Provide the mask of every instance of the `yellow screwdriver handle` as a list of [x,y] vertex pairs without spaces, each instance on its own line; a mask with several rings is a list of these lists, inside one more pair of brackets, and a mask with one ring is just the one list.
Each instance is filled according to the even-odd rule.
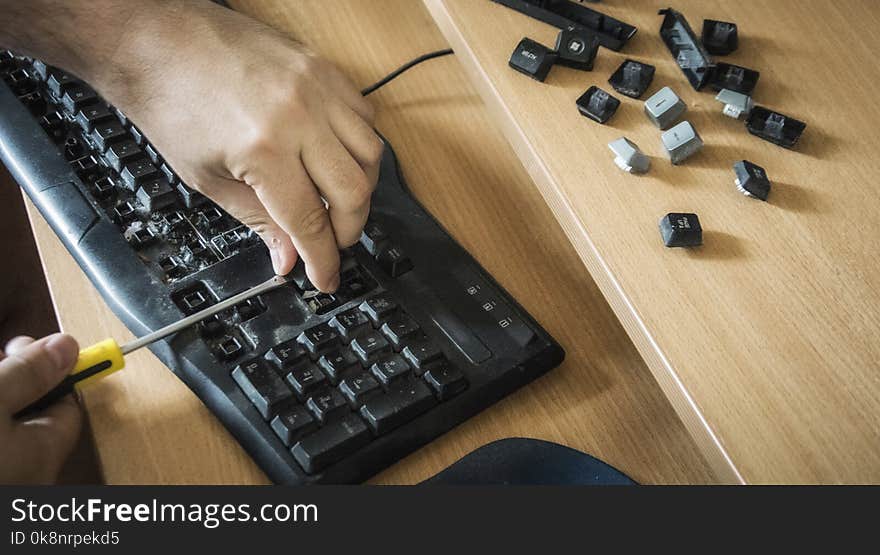
[[124,356],[122,350],[116,341],[112,339],[107,339],[80,351],[78,359],[73,371],[56,386],[45,395],[15,415],[16,418],[24,417],[42,410],[48,407],[60,399],[73,392],[76,387],[83,383],[98,380],[124,367]]
[[100,379],[124,367],[125,363],[122,351],[118,343],[113,339],[106,339],[80,351],[77,362],[70,376],[77,385],[83,384]]

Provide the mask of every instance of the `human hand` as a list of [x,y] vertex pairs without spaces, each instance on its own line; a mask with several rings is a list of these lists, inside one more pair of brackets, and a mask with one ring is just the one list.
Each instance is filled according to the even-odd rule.
[[61,381],[73,369],[79,350],[76,341],[68,335],[55,334],[36,341],[27,337],[17,337],[10,341],[0,356],[0,478],[0,484],[51,483],[55,481],[62,466],[72,450],[79,436],[82,418],[79,406],[72,394],[36,414],[17,419],[12,416],[41,397]]
[[372,128],[373,110],[356,88],[338,69],[267,26],[236,13],[204,2],[154,4],[132,16],[124,42],[112,57],[113,77],[98,76],[98,88],[142,129],[184,181],[207,196],[260,235],[269,248],[276,274],[289,273],[299,255],[305,263],[308,277],[317,288],[332,293],[339,285],[339,249],[356,243],[369,213],[370,197],[376,184],[383,145]]

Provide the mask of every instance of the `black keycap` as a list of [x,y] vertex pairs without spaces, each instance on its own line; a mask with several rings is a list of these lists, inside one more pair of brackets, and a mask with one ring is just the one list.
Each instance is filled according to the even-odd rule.
[[593,32],[572,28],[568,28],[560,31],[557,37],[554,51],[559,55],[555,63],[583,71],[591,71],[600,45],[599,39]]
[[390,354],[392,350],[391,346],[384,337],[378,332],[374,330],[362,334],[355,338],[351,344],[351,348],[364,365],[371,364],[380,357],[385,354]]
[[372,329],[368,318],[359,310],[355,308],[339,313],[330,320],[329,324],[334,327],[343,339],[348,342],[355,338],[361,332]]
[[307,399],[312,393],[322,386],[327,383],[327,378],[314,364],[303,364],[292,369],[286,376],[286,381],[294,390],[302,401]]
[[289,274],[289,277],[300,291],[308,291],[315,290],[315,288],[309,279],[306,273],[305,264],[300,257]]
[[60,98],[66,89],[77,81],[73,76],[61,70],[56,69],[51,71],[47,80],[47,86],[56,96]]
[[584,116],[603,124],[609,120],[617,110],[620,104],[619,100],[608,93],[595,86],[591,86],[582,96],[577,99],[576,104],[580,113]]
[[95,125],[90,137],[98,149],[102,152],[106,151],[109,146],[128,137],[126,130],[116,121],[109,121],[100,123]]
[[399,355],[392,355],[392,356],[380,358],[371,367],[371,372],[385,387],[389,387],[393,382],[397,381],[406,376],[410,373],[411,368],[407,362]]
[[178,181],[178,177],[171,167],[167,163],[163,163],[160,167],[161,172],[171,184],[176,185]]
[[386,433],[408,422],[433,407],[437,402],[428,386],[420,381],[401,381],[385,394],[370,399],[360,408],[360,413],[375,433],[379,435]]
[[423,339],[410,342],[404,347],[402,353],[405,358],[415,369],[416,374],[420,375],[430,366],[444,360],[442,352],[429,339]]
[[93,130],[95,125],[109,121],[114,118],[106,104],[100,103],[83,107],[76,115],[76,121],[86,134]]
[[270,425],[275,433],[279,437],[286,447],[289,447],[300,438],[313,431],[318,428],[318,424],[310,412],[304,407],[300,405],[294,405],[280,410],[279,414],[272,420]]
[[369,373],[364,372],[356,376],[346,378],[339,384],[339,389],[346,398],[351,406],[356,409],[363,405],[369,398],[382,393],[382,389],[378,381]]
[[254,359],[237,366],[232,373],[232,377],[264,418],[268,420],[273,417],[281,406],[291,400],[293,394],[280,377],[260,359]]
[[133,139],[138,145],[143,146],[146,141],[144,137],[142,132],[135,126],[131,126],[129,131]]
[[372,255],[375,256],[379,253],[380,249],[389,239],[388,235],[374,222],[368,221],[363,230],[360,240],[361,245]]
[[291,450],[292,455],[307,473],[313,474],[353,453],[370,442],[371,435],[366,425],[357,415],[352,414],[339,421],[330,424],[299,441]]
[[412,318],[405,314],[398,314],[393,316],[381,327],[381,331],[392,345],[399,350],[403,348],[403,344],[406,340],[418,335],[420,331],[418,324]]
[[317,359],[321,353],[335,346],[339,343],[339,335],[335,329],[326,324],[320,324],[301,333],[297,339],[309,352],[313,358]]
[[374,326],[379,326],[392,314],[397,310],[398,306],[396,302],[386,293],[382,293],[365,301],[359,305],[359,309],[370,319]]
[[115,183],[110,177],[105,177],[95,181],[93,192],[96,198],[103,200],[111,197],[115,189]]
[[442,401],[446,400],[454,396],[463,391],[467,388],[467,381],[461,372],[447,364],[443,364],[432,368],[425,373],[423,378],[433,390],[438,399]]
[[177,197],[170,185],[164,178],[159,178],[144,182],[137,190],[136,196],[146,211],[150,212],[164,208],[171,205],[176,201]]
[[62,99],[62,103],[65,108],[70,114],[75,115],[83,107],[90,104],[96,103],[98,99],[97,93],[90,88],[79,84],[74,84],[67,88]]
[[279,344],[273,347],[266,353],[265,358],[274,364],[281,370],[286,370],[304,359],[307,355],[306,349],[296,341],[292,339]]
[[394,246],[389,246],[381,249],[376,259],[382,269],[391,277],[395,278],[400,276],[413,269],[414,266],[411,260],[403,251],[400,247]]
[[330,420],[337,416],[342,415],[348,412],[349,408],[346,400],[338,390],[334,389],[330,389],[309,398],[306,404],[309,409],[322,424],[326,424]]
[[156,149],[152,144],[145,144],[145,151],[150,160],[157,166],[162,166],[163,160]]
[[149,161],[144,159],[135,161],[128,164],[124,167],[120,174],[124,185],[131,190],[135,191],[139,185],[157,177],[157,170]]
[[193,209],[206,203],[207,199],[204,195],[192,189],[180,181],[176,187],[178,192],[183,200],[185,205],[189,209]]
[[698,215],[691,213],[669,213],[660,220],[659,226],[662,238],[667,247],[690,247],[702,245],[702,230]]
[[523,38],[512,53],[508,63],[510,67],[538,81],[544,81],[550,70],[556,61],[558,56],[556,52],[549,48],[529,38]]
[[359,360],[353,352],[346,348],[342,348],[333,350],[320,357],[318,364],[322,370],[330,379],[332,383],[337,384],[346,375],[363,370]]
[[241,340],[234,336],[228,336],[220,340],[216,350],[217,355],[223,360],[230,361],[235,359],[245,353],[245,347]]
[[123,167],[128,163],[143,156],[143,153],[138,146],[133,140],[123,140],[110,146],[105,153],[105,158],[108,164],[118,172],[122,171]]

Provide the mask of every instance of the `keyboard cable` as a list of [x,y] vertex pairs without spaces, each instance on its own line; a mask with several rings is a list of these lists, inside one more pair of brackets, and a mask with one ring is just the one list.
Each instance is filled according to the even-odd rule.
[[363,89],[360,93],[364,96],[368,95],[380,88],[400,75],[411,68],[425,61],[440,57],[446,56],[454,53],[452,49],[443,49],[422,55],[408,62],[373,84]]

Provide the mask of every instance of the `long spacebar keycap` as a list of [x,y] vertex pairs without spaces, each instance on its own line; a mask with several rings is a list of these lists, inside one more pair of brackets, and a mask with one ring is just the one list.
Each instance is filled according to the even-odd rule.
[[434,406],[436,402],[431,390],[421,381],[404,381],[392,386],[388,393],[369,400],[360,410],[361,414],[367,421],[376,434],[384,434],[406,423]]
[[315,473],[351,454],[367,444],[371,438],[369,430],[362,420],[355,414],[351,414],[342,420],[329,424],[297,443],[291,450],[293,456],[308,474]]

